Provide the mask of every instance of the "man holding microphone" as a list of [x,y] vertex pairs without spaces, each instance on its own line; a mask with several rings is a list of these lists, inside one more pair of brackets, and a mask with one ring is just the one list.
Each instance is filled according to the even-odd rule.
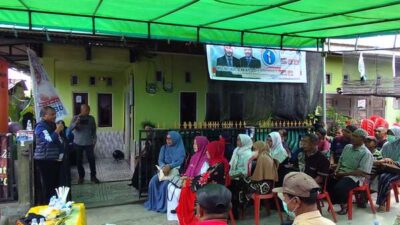
[[80,114],[73,117],[70,127],[74,135],[74,139],[73,143],[77,151],[77,165],[79,177],[78,184],[82,184],[84,181],[85,171],[82,163],[83,155],[85,151],[87,159],[89,163],[91,175],[91,181],[95,183],[100,183],[96,176],[96,169],[94,151],[94,147],[96,143],[97,139],[96,130],[96,123],[94,117],[90,115],[90,108],[87,104],[82,104],[80,110]]

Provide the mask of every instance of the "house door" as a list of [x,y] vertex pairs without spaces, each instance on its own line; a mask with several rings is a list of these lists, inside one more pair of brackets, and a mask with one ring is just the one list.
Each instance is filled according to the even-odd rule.
[[73,115],[78,115],[80,112],[80,106],[83,104],[88,104],[88,93],[73,93]]
[[197,101],[197,93],[195,92],[181,92],[180,95],[180,123],[187,122],[192,122],[196,121]]

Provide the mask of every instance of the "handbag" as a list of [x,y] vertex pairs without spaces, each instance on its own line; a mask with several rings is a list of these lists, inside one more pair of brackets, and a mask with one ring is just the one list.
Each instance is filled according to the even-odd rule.
[[382,172],[386,173],[399,174],[400,174],[400,166],[399,168],[396,164],[392,164],[384,163],[381,167]]
[[171,181],[169,182],[177,188],[182,188],[183,184],[183,178],[182,180],[181,176],[177,175],[171,178],[173,179],[169,180]]

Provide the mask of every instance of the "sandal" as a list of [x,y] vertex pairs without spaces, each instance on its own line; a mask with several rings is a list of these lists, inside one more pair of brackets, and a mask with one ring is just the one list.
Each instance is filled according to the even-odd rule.
[[348,208],[342,208],[341,210],[336,212],[338,215],[346,215],[348,212]]

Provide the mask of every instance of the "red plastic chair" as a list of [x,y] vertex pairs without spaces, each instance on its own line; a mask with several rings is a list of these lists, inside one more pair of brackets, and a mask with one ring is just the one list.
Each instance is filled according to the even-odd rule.
[[370,204],[372,213],[375,214],[376,212],[374,204],[371,197],[370,189],[369,184],[368,182],[364,182],[362,186],[357,187],[349,191],[348,200],[348,219],[351,220],[352,220],[352,213],[353,199],[353,195],[357,194],[355,193],[358,192],[365,192],[367,196],[367,198]]
[[[398,189],[400,186],[400,179],[399,181],[395,181],[391,183],[391,189],[393,190],[396,202],[397,203],[399,203],[399,196],[398,198],[399,193]],[[386,203],[386,211],[388,212],[390,211],[391,203],[391,192],[389,191],[387,196]]]
[[317,203],[318,208],[322,215],[320,204],[318,203],[323,203],[322,200],[326,199],[326,200],[328,204],[328,212],[329,210],[335,223],[337,222],[337,219],[335,211],[333,207],[333,205],[331,201],[329,193],[328,194],[327,189],[328,177],[326,177],[324,184],[323,191],[318,194],[317,198],[318,204]]
[[[255,225],[259,225],[260,209],[261,200],[267,200],[274,199],[275,204],[280,218],[281,222],[283,222],[283,217],[282,213],[278,199],[278,197],[276,193],[271,193],[262,195],[258,194],[253,194],[252,197],[254,204],[254,211]],[[258,159],[253,157],[249,160],[248,165],[248,176],[251,176],[252,162],[252,161]],[[266,204],[267,211],[269,214],[269,204],[267,201]],[[274,183],[272,188],[275,186]]]
[[283,222],[283,216],[281,211],[280,204],[278,201],[278,197],[276,193],[272,193],[268,194],[262,195],[257,194],[253,194],[252,198],[254,202],[254,209],[255,225],[259,225],[260,209],[260,204],[261,200],[265,200],[274,199],[275,204],[280,218],[281,222]]

